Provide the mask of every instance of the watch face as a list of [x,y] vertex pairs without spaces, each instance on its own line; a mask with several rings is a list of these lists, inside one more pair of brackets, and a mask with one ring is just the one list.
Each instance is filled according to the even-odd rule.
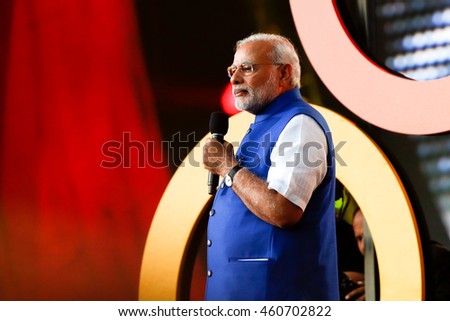
[[231,187],[233,182],[232,183],[232,178],[228,175],[226,176],[225,177],[225,184],[229,187]]

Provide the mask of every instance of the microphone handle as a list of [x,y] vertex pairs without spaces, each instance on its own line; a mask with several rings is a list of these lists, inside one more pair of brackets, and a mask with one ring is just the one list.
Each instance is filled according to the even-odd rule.
[[211,138],[213,138],[220,142],[221,143],[225,142],[224,141],[224,135],[217,133],[212,133]]
[[[218,184],[219,182],[219,175],[211,172],[209,172],[208,175],[208,193],[209,195],[213,195],[216,193]],[[222,143],[224,142],[224,135],[216,133],[212,133],[211,137]]]

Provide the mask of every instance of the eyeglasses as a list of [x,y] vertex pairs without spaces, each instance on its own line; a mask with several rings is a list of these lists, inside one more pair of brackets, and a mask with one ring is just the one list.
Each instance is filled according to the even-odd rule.
[[282,65],[281,63],[261,64],[253,64],[245,63],[238,66],[231,66],[227,67],[227,69],[228,77],[231,78],[238,70],[242,72],[246,77],[254,72],[254,67],[260,65]]

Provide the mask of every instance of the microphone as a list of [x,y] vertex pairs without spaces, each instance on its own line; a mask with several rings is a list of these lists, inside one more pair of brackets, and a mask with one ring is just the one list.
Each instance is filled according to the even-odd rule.
[[[221,143],[225,142],[224,141],[224,137],[228,130],[228,115],[223,112],[213,112],[210,117],[209,127],[211,133],[211,137],[217,140]],[[215,194],[216,192],[219,180],[219,175],[208,172],[208,193],[211,195]]]

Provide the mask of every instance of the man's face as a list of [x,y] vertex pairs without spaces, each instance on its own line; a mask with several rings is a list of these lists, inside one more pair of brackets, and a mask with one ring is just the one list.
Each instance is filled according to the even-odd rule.
[[253,42],[242,45],[237,50],[234,57],[233,66],[239,67],[243,64],[254,64],[254,71],[247,75],[238,68],[230,80],[233,87],[233,94],[235,98],[235,105],[237,109],[244,110],[257,115],[263,108],[277,97],[280,93],[280,88],[278,82],[279,70],[278,65],[273,65],[267,55],[271,48],[271,45],[263,42]]

